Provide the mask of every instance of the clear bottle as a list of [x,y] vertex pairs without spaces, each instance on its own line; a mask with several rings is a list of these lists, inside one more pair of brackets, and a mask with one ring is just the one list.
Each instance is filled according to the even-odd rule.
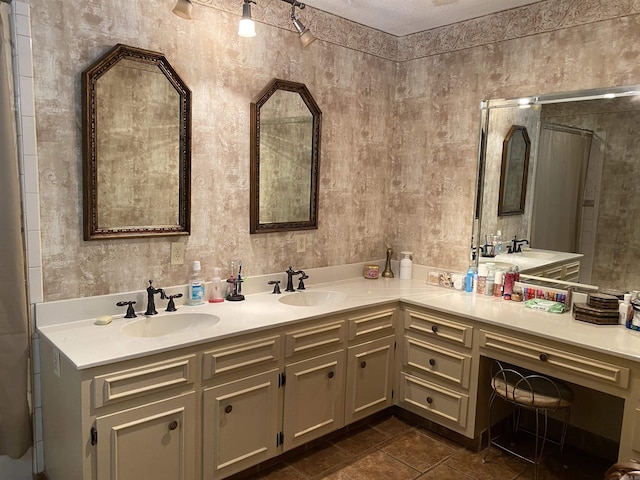
[[498,230],[494,238],[494,245],[495,255],[497,255],[502,254],[503,250],[503,248],[502,235],[501,230]]
[[505,298],[509,298],[513,291],[515,280],[515,275],[513,269],[509,267],[509,269],[504,276],[503,285],[503,293],[505,296]]
[[495,265],[489,262],[488,267],[488,271],[486,279],[485,292],[485,296],[492,296],[494,288],[495,280]]
[[189,278],[189,305],[200,305],[204,303],[204,282],[200,279],[200,275],[201,265],[199,261],[193,261],[192,271]]
[[224,301],[224,293],[222,287],[222,283],[220,275],[220,268],[216,267],[214,270],[214,276],[212,279],[211,293],[209,301],[211,303],[219,303]]
[[403,251],[405,252],[401,252],[402,258],[400,262],[400,279],[412,279],[412,258],[411,260],[412,252],[407,251]]

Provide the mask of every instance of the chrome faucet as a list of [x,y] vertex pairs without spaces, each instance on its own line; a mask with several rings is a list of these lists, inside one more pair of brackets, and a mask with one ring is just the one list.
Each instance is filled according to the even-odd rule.
[[155,303],[154,298],[155,294],[160,293],[161,299],[167,299],[163,289],[157,289],[152,286],[152,280],[149,280],[149,285],[147,289],[148,299],[147,308],[144,314],[148,316],[152,315],[156,315],[158,313],[155,307]]

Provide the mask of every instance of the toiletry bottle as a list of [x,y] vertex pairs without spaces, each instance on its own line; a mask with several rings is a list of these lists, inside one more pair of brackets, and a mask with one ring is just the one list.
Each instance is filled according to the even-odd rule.
[[224,301],[224,294],[222,288],[222,283],[220,275],[220,268],[216,267],[214,270],[214,276],[212,279],[211,295],[209,301],[211,303],[219,303]]
[[495,255],[498,255],[502,253],[503,249],[502,237],[501,230],[498,230],[494,240],[495,244]]
[[400,262],[400,279],[412,279],[412,261],[411,256],[413,252],[405,251],[401,252],[402,258]]
[[[511,267],[509,269],[504,276],[503,287],[503,292],[505,296],[510,295],[512,294],[514,285],[514,273]],[[508,298],[511,299],[511,297]]]
[[637,324],[638,327],[640,325],[637,321],[634,323],[632,319],[633,313],[632,307],[630,302],[632,297],[631,293],[625,293],[623,302],[619,306],[620,320],[620,324],[627,326],[631,324]]
[[485,295],[487,277],[488,273],[488,268],[486,264],[480,264],[478,267],[477,289],[476,291],[478,295]]
[[492,296],[494,288],[495,280],[495,264],[487,264],[488,270],[486,279],[485,292],[485,296]]
[[469,268],[466,274],[465,281],[465,291],[467,292],[471,292],[473,291],[473,287],[474,271],[473,267],[469,267]]
[[516,265],[514,269],[514,283],[520,281],[520,271],[518,266]]
[[189,279],[189,305],[199,305],[204,303],[204,282],[200,278],[199,273],[200,275],[201,265],[199,261],[193,261],[192,272]]
[[504,277],[503,270],[501,269],[497,269],[495,275],[494,286],[493,295],[496,297],[501,297],[502,295],[503,281]]

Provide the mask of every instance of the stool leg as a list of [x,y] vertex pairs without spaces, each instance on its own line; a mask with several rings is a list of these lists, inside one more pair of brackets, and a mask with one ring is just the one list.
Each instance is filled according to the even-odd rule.
[[485,463],[490,450],[492,441],[491,430],[492,423],[491,416],[491,412],[493,403],[495,399],[496,395],[495,390],[490,397],[488,409],[488,445],[483,455],[482,459],[482,463]]
[[565,414],[564,419],[561,436],[560,443],[560,452],[563,453],[564,445],[566,437],[568,426],[570,413],[570,409],[569,408],[565,408]]

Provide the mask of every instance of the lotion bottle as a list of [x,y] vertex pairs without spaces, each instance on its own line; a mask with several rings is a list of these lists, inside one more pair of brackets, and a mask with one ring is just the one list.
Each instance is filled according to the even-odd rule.
[[189,279],[189,305],[195,306],[196,305],[200,305],[204,303],[204,282],[200,278],[199,273],[200,275],[201,265],[199,261],[193,261],[192,272]]
[[412,279],[412,261],[411,256],[413,252],[405,251],[401,252],[402,258],[400,262],[400,279]]
[[222,289],[222,284],[220,274],[220,268],[216,267],[214,270],[214,277],[212,278],[212,282],[211,295],[209,301],[211,303],[219,303],[224,301],[224,297]]

